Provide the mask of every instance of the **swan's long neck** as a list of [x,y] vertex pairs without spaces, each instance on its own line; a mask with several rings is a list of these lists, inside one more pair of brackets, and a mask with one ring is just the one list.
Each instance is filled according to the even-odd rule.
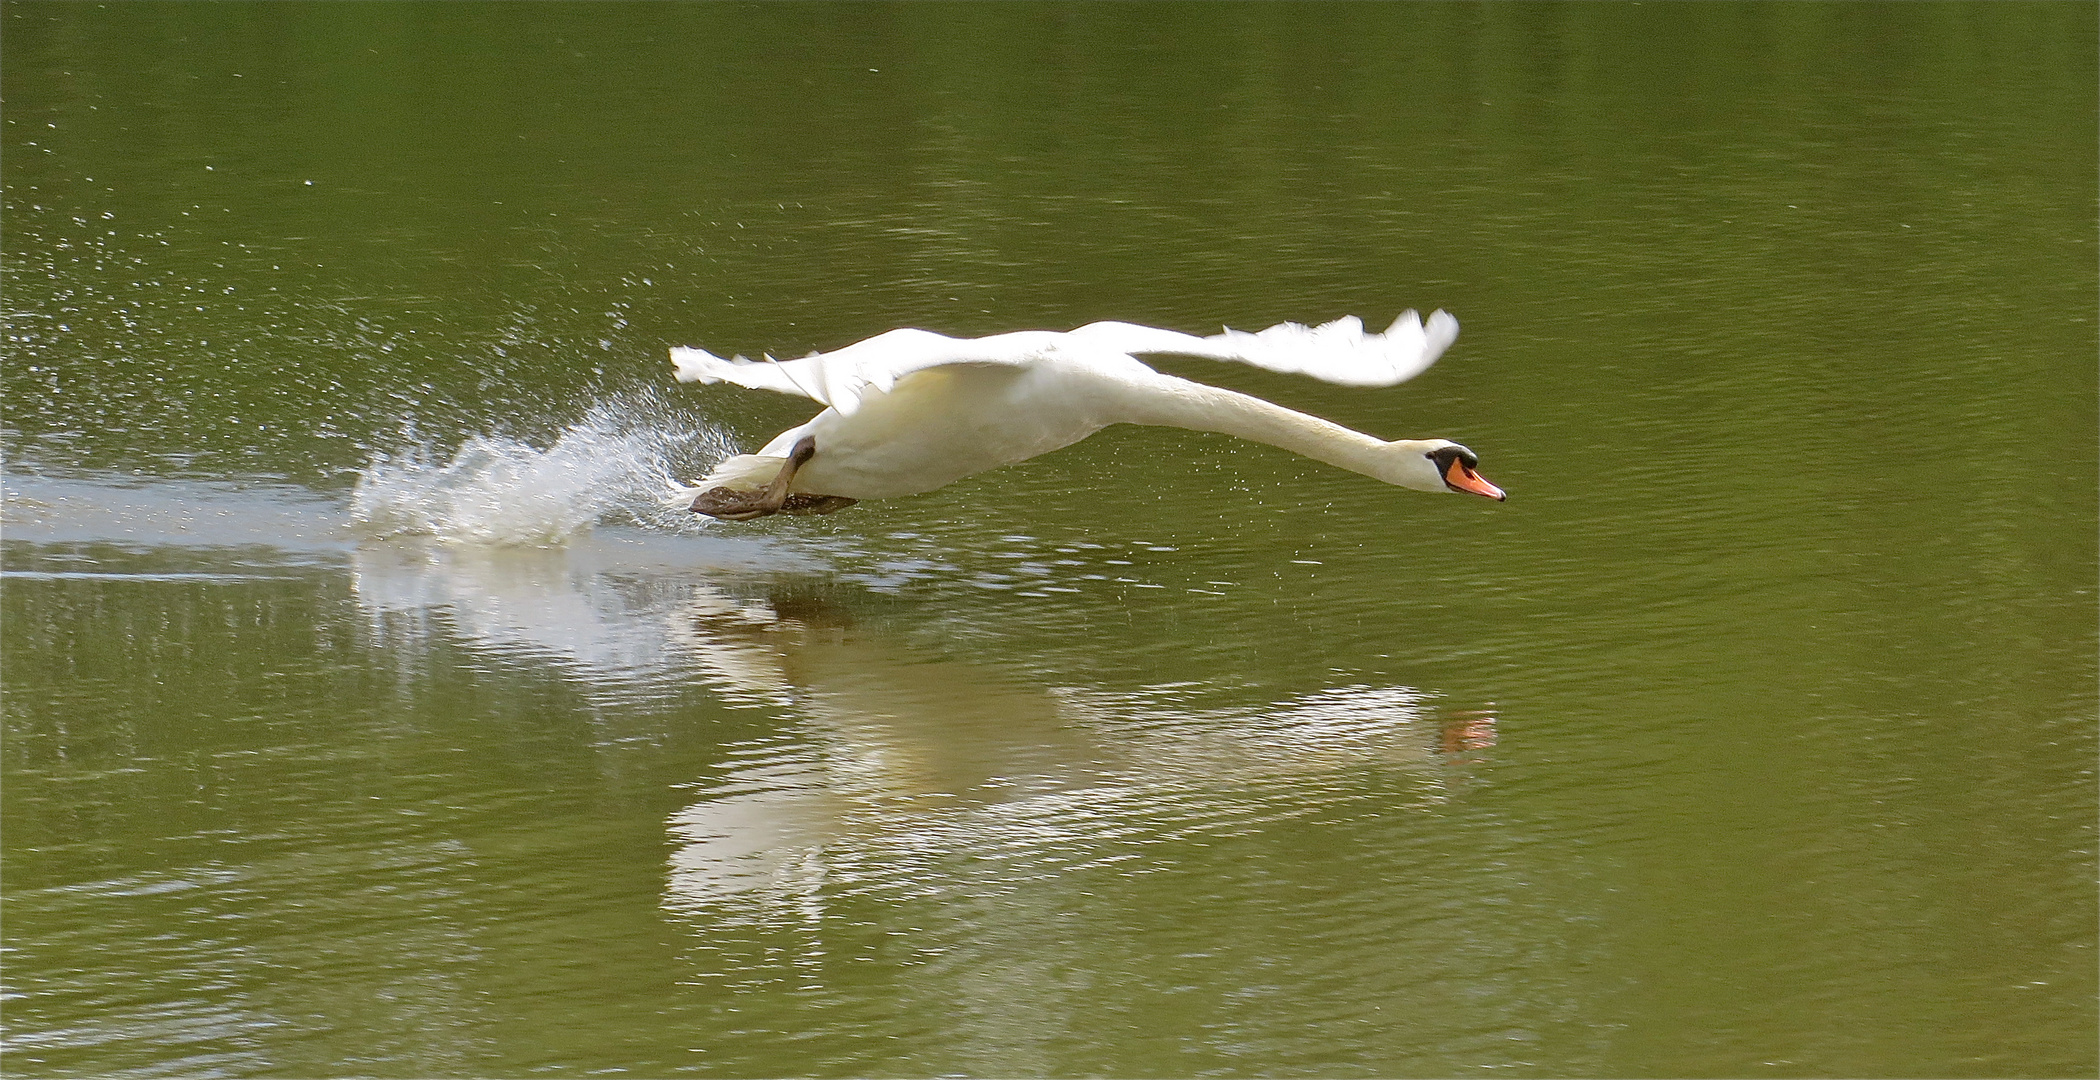
[[1120,421],[1216,432],[1271,445],[1306,457],[1390,483],[1417,486],[1396,467],[1399,459],[1391,444],[1323,419],[1291,410],[1256,397],[1171,376],[1158,375],[1159,382],[1125,402]]

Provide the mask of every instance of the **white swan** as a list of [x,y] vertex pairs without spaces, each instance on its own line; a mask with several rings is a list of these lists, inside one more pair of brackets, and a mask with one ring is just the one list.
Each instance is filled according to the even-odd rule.
[[731,456],[698,484],[670,494],[698,514],[743,521],[776,513],[821,515],[863,500],[923,493],[970,475],[1056,450],[1115,423],[1151,424],[1219,432],[1262,442],[1396,485],[1423,491],[1456,491],[1502,500],[1505,493],[1478,475],[1476,454],[1446,439],[1385,441],[1251,396],[1163,374],[1136,359],[1136,354],[1174,354],[1240,362],[1348,385],[1389,387],[1428,368],[1458,334],[1456,318],[1437,310],[1425,323],[1410,309],[1382,334],[1366,334],[1354,316],[1312,328],[1288,322],[1257,333],[1227,331],[1205,338],[1125,323],[1100,321],[1068,332],[1024,331],[964,340],[916,329],[895,329],[831,352],[788,361],[723,359],[696,348],[670,349],[678,381],[733,384],[808,397],[828,407],[802,425],[781,432],[756,454]]

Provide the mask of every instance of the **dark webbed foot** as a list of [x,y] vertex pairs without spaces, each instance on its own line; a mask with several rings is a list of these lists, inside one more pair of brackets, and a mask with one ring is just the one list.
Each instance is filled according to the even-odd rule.
[[854,504],[857,500],[837,496],[788,493],[796,472],[815,455],[814,437],[805,436],[795,445],[778,475],[765,489],[739,491],[720,486],[701,493],[690,506],[692,512],[727,520],[751,520],[778,513],[801,515],[827,514]]
[[752,490],[738,491],[718,486],[700,494],[690,506],[692,512],[727,520],[752,520],[777,513],[801,516],[825,515],[855,505],[857,500],[836,496],[804,494],[788,495],[777,508],[768,508],[764,491]]
[[765,492],[761,490],[738,491],[723,487],[716,487],[700,494],[689,507],[692,512],[726,520],[752,520],[777,512],[764,506]]

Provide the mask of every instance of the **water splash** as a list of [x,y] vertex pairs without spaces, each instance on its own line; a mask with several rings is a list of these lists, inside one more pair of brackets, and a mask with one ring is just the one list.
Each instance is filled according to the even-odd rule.
[[351,499],[351,517],[359,531],[375,536],[425,535],[453,543],[536,546],[555,546],[607,519],[672,529],[692,528],[691,515],[664,509],[663,492],[677,485],[679,476],[704,474],[707,464],[734,452],[726,436],[718,430],[675,419],[661,405],[646,399],[601,403],[544,449],[519,439],[498,435],[472,435],[448,459],[424,442],[394,453],[375,452],[361,472]]

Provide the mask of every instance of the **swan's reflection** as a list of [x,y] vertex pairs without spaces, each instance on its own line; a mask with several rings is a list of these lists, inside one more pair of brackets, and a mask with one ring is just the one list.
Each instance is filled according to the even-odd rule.
[[667,823],[674,842],[666,906],[717,922],[802,921],[825,895],[942,895],[1012,887],[1015,882],[1158,855],[1150,845],[1251,832],[1271,822],[1320,813],[1375,786],[1382,806],[1437,804],[1495,739],[1492,712],[1445,713],[1410,687],[1355,684],[1221,706],[1214,688],[1170,685],[1121,690],[1046,684],[992,664],[930,657],[885,631],[857,626],[847,607],[778,583],[808,580],[807,567],[760,544],[716,545],[612,537],[553,551],[495,551],[408,545],[361,545],[353,556],[355,596],[381,632],[429,636],[438,622],[468,645],[516,664],[554,664],[602,701],[652,702],[703,684],[727,704],[771,710],[782,719],[771,736],[728,748],[727,765],[693,785],[699,796]]
[[669,827],[681,845],[673,856],[668,905],[719,921],[805,920],[826,889],[854,895],[958,895],[1003,890],[1020,880],[1144,857],[1148,845],[1247,832],[1279,819],[1319,812],[1371,775],[1403,778],[1415,806],[1449,798],[1456,764],[1474,761],[1495,741],[1492,710],[1440,714],[1420,692],[1405,687],[1349,685],[1282,700],[1229,708],[1191,706],[1200,688],[1167,686],[1124,692],[1036,684],[989,665],[929,660],[815,612],[776,607],[773,620],[695,607],[672,626],[726,694],[788,705],[809,738],[744,747],[739,764],[700,788],[707,796],[672,817]]

